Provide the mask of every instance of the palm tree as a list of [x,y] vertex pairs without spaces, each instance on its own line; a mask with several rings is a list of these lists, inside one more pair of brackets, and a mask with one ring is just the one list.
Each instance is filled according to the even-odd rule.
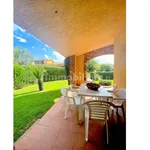
[[38,80],[39,91],[42,91],[43,89],[43,76],[45,71],[43,67],[38,66],[36,67],[35,68],[33,72],[34,75]]

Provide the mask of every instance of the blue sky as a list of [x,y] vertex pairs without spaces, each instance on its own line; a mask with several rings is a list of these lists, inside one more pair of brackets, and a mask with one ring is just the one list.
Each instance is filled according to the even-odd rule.
[[94,59],[100,64],[114,64],[114,55],[105,55],[97,57]]
[[63,62],[65,57],[58,53],[50,47],[32,35],[25,30],[18,26],[19,25],[14,24],[14,48],[16,47],[20,47],[22,49],[26,49],[33,55],[35,60],[39,60],[43,59],[50,58],[54,59],[56,63],[61,63]]
[[[14,48],[16,47],[20,47],[22,49],[26,49],[33,55],[35,60],[39,60],[49,58],[53,58],[56,63],[60,63],[64,62],[65,57],[60,54],[44,43],[29,33],[25,30],[18,26],[19,25],[14,24]],[[97,62],[101,64],[105,63],[114,64],[114,56],[112,55],[103,55],[105,56],[96,57]]]

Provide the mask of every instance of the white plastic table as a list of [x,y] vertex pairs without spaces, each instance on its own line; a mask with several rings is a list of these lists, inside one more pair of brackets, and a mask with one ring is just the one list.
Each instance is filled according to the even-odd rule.
[[86,84],[81,84],[80,89],[79,87],[78,95],[81,96],[97,97],[113,98],[111,97],[113,97],[111,93],[110,93],[102,86],[97,90],[99,91],[94,91],[87,88]]

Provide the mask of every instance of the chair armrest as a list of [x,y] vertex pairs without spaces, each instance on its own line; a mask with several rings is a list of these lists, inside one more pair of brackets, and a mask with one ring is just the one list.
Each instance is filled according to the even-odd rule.
[[119,91],[120,90],[117,90],[113,91],[113,93],[118,93]]
[[76,105],[75,100],[75,98],[74,97],[64,96],[64,97],[68,99],[72,99],[74,103],[74,105]]

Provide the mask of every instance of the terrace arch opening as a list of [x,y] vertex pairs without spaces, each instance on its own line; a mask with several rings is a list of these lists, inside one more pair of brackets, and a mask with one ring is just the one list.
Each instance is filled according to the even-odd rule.
[[99,56],[108,55],[114,54],[114,45],[110,45],[106,47],[105,47],[92,51],[85,54],[84,55],[84,78],[85,82],[87,79],[86,79],[87,65],[88,61],[90,61],[90,60]]
[[104,86],[109,86],[114,84],[114,55],[112,54],[110,55],[104,55],[93,58],[87,62],[86,69],[86,81],[92,81],[90,82],[94,81],[94,82],[99,84],[99,83]]

